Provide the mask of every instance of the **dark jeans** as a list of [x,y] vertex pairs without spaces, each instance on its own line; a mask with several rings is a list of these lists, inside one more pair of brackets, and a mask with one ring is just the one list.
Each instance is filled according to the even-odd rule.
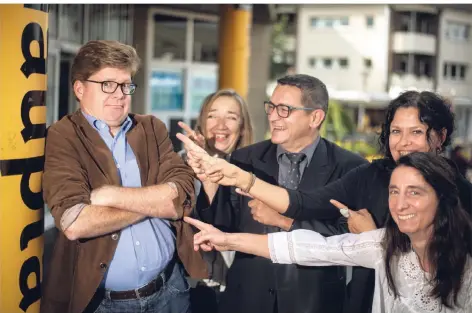
[[190,287],[183,274],[183,268],[179,263],[174,266],[173,272],[169,280],[165,282],[163,287],[157,292],[151,296],[138,299],[124,300],[111,300],[107,291],[104,297],[97,309],[93,312],[98,313],[191,313],[189,291]]

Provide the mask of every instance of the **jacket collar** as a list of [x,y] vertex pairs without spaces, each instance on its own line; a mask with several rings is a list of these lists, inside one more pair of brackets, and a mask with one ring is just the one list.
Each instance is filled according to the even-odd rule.
[[[312,157],[311,161],[304,173],[299,188],[313,188],[313,186],[324,186],[331,176],[331,175],[335,168],[334,159],[332,155],[332,148],[324,138],[320,138]],[[267,147],[261,150],[260,154],[254,156],[254,169],[256,176],[270,183],[277,183],[278,179],[279,165],[277,161],[277,146],[269,141]],[[263,177],[259,175],[265,175]]]
[[[76,127],[77,131],[78,139],[82,141],[89,151],[91,156],[98,166],[103,174],[108,180],[111,185],[121,185],[116,165],[113,158],[112,153],[107,146],[96,129],[89,123],[80,109],[71,115],[70,119]],[[137,120],[135,114],[129,114],[128,118],[130,119],[131,125],[126,135],[127,140],[135,155],[141,174],[141,180],[142,186],[147,186],[148,172],[149,167],[147,155],[148,151],[147,143],[144,139],[146,135],[144,128],[141,122]],[[157,141],[156,143],[156,151],[157,149]]]

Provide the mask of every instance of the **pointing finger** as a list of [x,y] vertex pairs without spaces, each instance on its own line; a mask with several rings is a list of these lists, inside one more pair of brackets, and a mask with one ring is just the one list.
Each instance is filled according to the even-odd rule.
[[331,205],[332,204],[340,210],[340,212],[344,217],[349,218],[351,212],[352,212],[347,206],[336,200],[332,199],[330,201]]
[[184,216],[184,221],[194,226],[200,230],[208,230],[212,229],[213,225],[212,227],[211,225],[190,217],[186,216],[185,218]]
[[189,128],[191,127],[182,121],[179,121],[178,124],[187,134],[192,134],[193,136],[194,132],[191,128]]

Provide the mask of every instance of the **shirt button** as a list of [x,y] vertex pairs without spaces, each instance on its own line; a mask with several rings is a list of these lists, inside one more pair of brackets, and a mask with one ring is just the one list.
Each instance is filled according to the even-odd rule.
[[120,167],[120,165],[118,163],[117,166],[118,170]]
[[142,268],[141,266],[141,271],[145,271],[146,269],[147,268],[143,266]]
[[274,295],[275,291],[275,290],[271,288],[267,291],[269,291],[269,294]]
[[139,246],[140,244],[140,242],[138,241],[136,241],[136,245]]
[[119,235],[115,233],[111,235],[111,237],[113,240],[117,240],[119,236],[117,236]]
[[100,268],[105,269],[107,268],[107,264],[104,263],[100,263]]

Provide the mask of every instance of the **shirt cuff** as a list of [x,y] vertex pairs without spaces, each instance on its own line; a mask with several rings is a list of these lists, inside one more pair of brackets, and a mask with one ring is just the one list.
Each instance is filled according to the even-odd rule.
[[87,204],[81,203],[79,203],[66,210],[63,214],[61,218],[60,224],[61,224],[62,231],[64,231],[72,225],[78,217],[81,212],[86,205],[87,207]]
[[294,249],[293,250],[292,232],[279,232],[277,233],[272,233],[268,234],[270,256],[273,263],[288,264],[292,264],[296,263]]

